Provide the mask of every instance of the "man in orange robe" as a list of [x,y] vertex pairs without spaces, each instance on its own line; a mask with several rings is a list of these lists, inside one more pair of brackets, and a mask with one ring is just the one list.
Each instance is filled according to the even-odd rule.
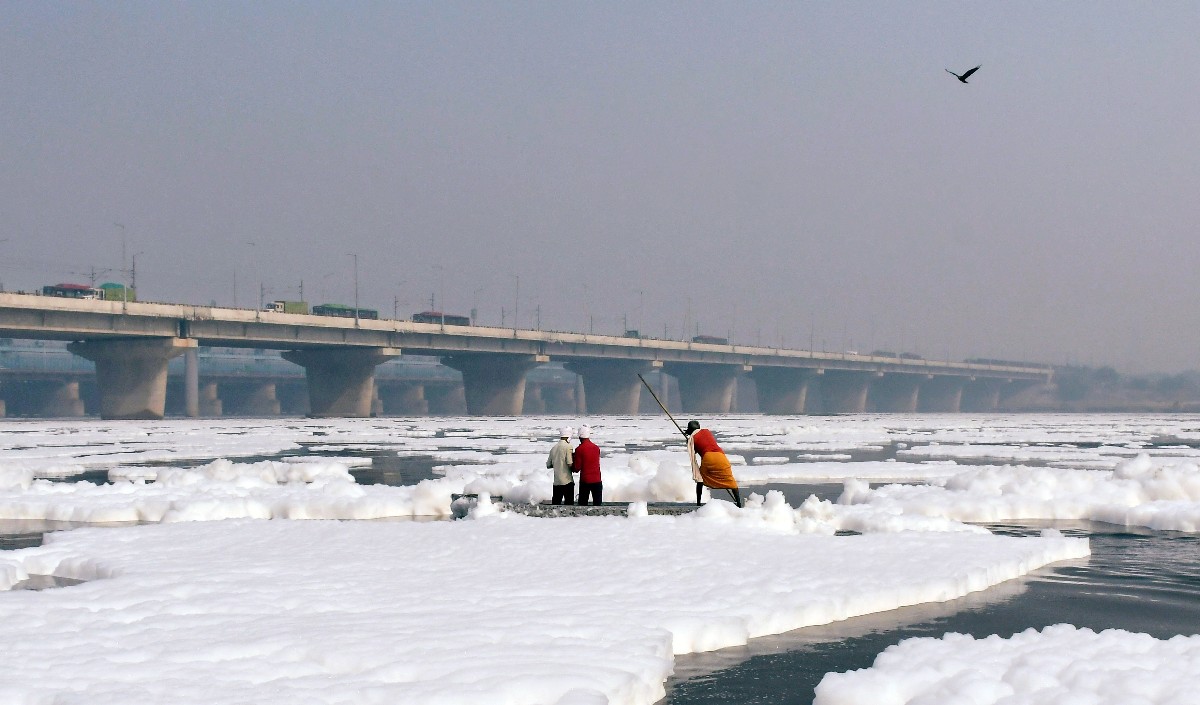
[[696,481],[696,504],[701,505],[703,487],[707,486],[714,489],[725,489],[729,491],[738,507],[742,506],[737,482],[733,476],[729,460],[717,443],[715,437],[710,430],[701,428],[698,421],[693,420],[688,423],[685,433],[694,480]]

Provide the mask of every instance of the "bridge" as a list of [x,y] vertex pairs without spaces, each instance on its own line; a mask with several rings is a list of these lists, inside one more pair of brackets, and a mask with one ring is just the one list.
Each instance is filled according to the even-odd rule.
[[653,372],[676,381],[681,410],[696,413],[730,413],[738,379],[750,379],[756,388],[760,412],[797,415],[813,407],[809,389],[816,389],[820,410],[831,414],[876,411],[952,411],[995,408],[1002,396],[1026,385],[1049,382],[1050,370],[1043,367],[970,363],[562,332],[387,320],[367,320],[194,305],[70,299],[0,292],[0,338],[70,341],[69,351],[94,363],[101,417],[108,419],[161,418],[165,411],[168,362],[175,357],[184,357],[186,414],[200,415],[199,346],[275,350],[304,370],[310,416],[359,417],[371,415],[377,366],[402,354],[432,356],[461,374],[466,411],[474,415],[516,415],[524,411],[527,373],[550,361],[561,362],[582,381],[575,407],[580,413],[638,414],[641,386],[637,375]]

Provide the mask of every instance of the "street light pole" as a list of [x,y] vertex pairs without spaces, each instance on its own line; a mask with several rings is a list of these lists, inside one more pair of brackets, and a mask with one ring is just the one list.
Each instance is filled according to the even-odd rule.
[[519,284],[520,278],[519,274],[514,275],[515,279],[514,300],[514,336],[519,326]]
[[257,253],[256,242],[252,241],[245,242],[251,249],[251,267],[253,277],[259,280],[259,287],[260,293],[258,309],[261,310],[263,307],[263,292],[264,286],[260,272],[257,266]]
[[[114,223],[115,227],[120,228],[121,234],[121,282],[126,290],[129,286],[129,272],[126,264],[127,260],[126,253],[126,227],[120,223]],[[127,291],[122,291],[123,298],[127,298]]]
[[639,337],[644,329],[644,290],[638,290],[639,297],[638,314],[638,322]]
[[354,315],[356,327],[359,324],[359,293],[358,270],[358,255],[355,253],[348,253],[353,259],[354,291]]
[[470,318],[472,326],[477,325],[478,309],[478,294],[483,291],[486,287],[481,287],[474,289],[470,314]]
[[440,314],[440,324],[444,329],[445,321],[444,281],[444,270],[441,263],[433,266],[438,274],[438,298],[439,304],[436,308]]

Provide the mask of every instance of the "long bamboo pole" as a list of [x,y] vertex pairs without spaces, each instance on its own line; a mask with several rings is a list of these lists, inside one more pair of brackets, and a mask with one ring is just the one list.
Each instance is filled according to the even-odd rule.
[[666,407],[657,396],[652,387],[645,380],[639,372],[637,375],[642,382],[646,387],[654,399],[674,424],[679,431],[686,438],[687,434],[674,418]]

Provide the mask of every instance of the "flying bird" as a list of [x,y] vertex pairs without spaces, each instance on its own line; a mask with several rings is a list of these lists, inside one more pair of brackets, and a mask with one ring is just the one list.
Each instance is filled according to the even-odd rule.
[[973,68],[960,75],[953,72],[948,69],[946,71],[957,78],[961,82],[965,84],[968,83],[967,78],[969,77],[982,66],[981,65]]

